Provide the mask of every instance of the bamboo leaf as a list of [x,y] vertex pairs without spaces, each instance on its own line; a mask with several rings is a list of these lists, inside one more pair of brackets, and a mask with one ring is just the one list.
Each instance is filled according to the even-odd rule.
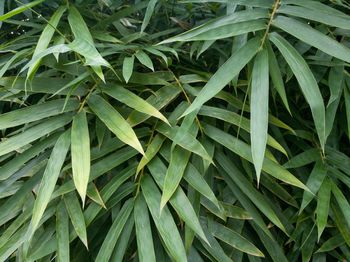
[[[34,51],[33,56],[34,57],[41,53],[43,51],[47,48],[55,32],[57,26],[62,16],[66,9],[66,7],[64,6],[60,6],[52,16],[48,23],[42,32],[38,41],[38,43]],[[35,63],[30,66],[27,73],[27,78],[31,78],[33,76],[40,65],[40,59],[35,61]]]
[[141,188],[152,217],[161,237],[171,256],[175,261],[187,261],[185,249],[182,242],[181,238],[175,223],[169,209],[165,206],[160,214],[160,204],[161,196],[158,190],[151,177],[146,175],[143,178],[141,182]]
[[164,181],[163,191],[160,206],[161,211],[163,208],[174,193],[177,188],[178,187],[183,176],[191,154],[190,152],[180,147],[175,147],[172,151],[168,169],[167,169]]
[[134,56],[130,56],[132,57],[126,57],[124,58],[122,71],[125,82],[128,83],[129,80],[132,75],[133,71],[134,63]]
[[124,203],[124,204],[122,208],[119,212],[108,232],[107,235],[104,240],[96,258],[96,261],[107,262],[108,262],[112,254],[113,250],[114,247],[118,239],[125,224],[130,216],[131,213],[133,209],[134,204],[132,200],[131,199]]
[[23,12],[45,1],[46,0],[38,0],[31,2],[27,4],[22,5],[18,7],[17,8],[12,10],[5,14],[2,14],[0,17],[0,21],[4,21],[11,17]]
[[69,99],[67,102],[65,108],[64,106],[65,99],[58,99],[54,100],[40,104],[38,104],[19,109],[11,111],[7,113],[0,115],[0,129],[4,129],[32,122],[43,119],[48,117],[57,115],[65,112],[69,112],[77,109],[79,105],[77,99]]
[[93,110],[100,119],[120,140],[134,148],[142,154],[144,155],[143,149],[134,131],[122,116],[105,100],[101,97],[97,95],[90,95],[88,102],[89,107]]
[[274,25],[291,34],[296,37],[302,41],[315,47],[328,54],[346,62],[350,63],[350,49],[318,31],[314,29],[308,25],[300,22],[296,20],[282,16],[278,16],[278,17],[274,19],[273,24]]
[[325,228],[326,227],[329,210],[329,207],[331,195],[331,186],[332,186],[329,180],[329,178],[325,178],[319,190],[318,195],[317,207],[316,211],[317,217],[316,223],[317,221],[318,235],[318,240],[320,239],[321,235]]
[[259,184],[261,170],[264,159],[267,139],[268,123],[268,111],[269,84],[268,55],[267,51],[263,48],[257,55],[255,59],[252,75],[251,94],[250,108],[251,108],[250,124],[251,134],[251,143],[252,157],[256,173],[257,179],[257,183]]
[[[243,142],[232,136],[214,127],[205,124],[204,132],[210,137],[233,152],[237,154],[250,162],[252,162],[251,150],[249,146]],[[310,191],[304,184],[289,172],[282,167],[278,164],[266,158],[265,157],[263,165],[262,170],[274,177],[289,184],[296,186],[305,190]]]
[[70,142],[70,138],[69,131],[67,131],[61,135],[57,141],[52,151],[50,158],[48,162],[42,179],[40,184],[39,189],[36,200],[34,205],[32,218],[30,224],[27,234],[28,240],[32,237],[37,228],[47,206],[49,202],[55,186],[67,153],[69,149]]
[[141,194],[136,198],[134,210],[134,215],[136,232],[138,252],[138,257],[141,262],[148,262],[157,261],[155,256],[153,243],[152,234],[147,205],[143,196]]
[[184,112],[182,116],[184,116],[194,111],[199,109],[202,105],[213,97],[227,85],[242,69],[253,57],[257,52],[260,45],[260,42],[258,38],[254,38],[248,41],[246,45],[241,48],[228,59],[211,78],[208,82],[203,88],[188,109]]
[[69,261],[69,252],[70,254],[69,247],[69,220],[67,212],[63,202],[61,201],[59,205],[57,206],[56,215],[56,224],[57,252],[57,261],[61,262],[68,261]]
[[310,69],[305,61],[299,53],[282,37],[276,33],[270,33],[270,39],[277,47],[282,54],[291,68],[293,72],[299,83],[301,89],[311,109],[315,125],[320,142],[321,147],[324,151],[325,141],[325,109],[322,97],[317,83]]
[[153,63],[149,56],[144,52],[141,50],[140,50],[135,53],[136,58],[140,61],[139,62],[153,71],[154,71]]
[[121,86],[115,85],[117,86],[103,87],[102,90],[107,94],[121,102],[138,111],[158,118],[163,121],[169,125],[170,125],[168,121],[163,114],[159,112],[156,108],[146,101],[132,92],[125,88]]
[[90,141],[89,134],[88,125],[86,117],[86,113],[83,111],[77,114],[73,119],[72,127],[71,132],[71,154],[72,162],[73,180],[76,188],[82,200],[83,206],[84,206],[87,187],[89,179],[90,173]]
[[141,27],[141,34],[142,34],[148,25],[150,21],[152,15],[154,11],[155,5],[157,4],[158,0],[150,0],[147,6],[147,7],[143,21]]
[[217,238],[225,242],[235,248],[243,252],[251,255],[260,257],[264,257],[263,253],[256,247],[253,244],[243,237],[238,233],[218,223],[214,222],[212,222],[210,227],[211,233]]
[[88,247],[87,235],[86,230],[86,225],[83,213],[78,200],[78,199],[73,191],[71,193],[64,195],[63,199],[71,221],[75,230],[75,231],[87,249]]

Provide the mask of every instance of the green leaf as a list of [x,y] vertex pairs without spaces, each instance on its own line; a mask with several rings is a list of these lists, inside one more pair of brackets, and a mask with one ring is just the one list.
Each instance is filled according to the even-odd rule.
[[260,46],[260,38],[254,38],[249,40],[246,45],[241,48],[230,57],[218,70],[210,79],[200,92],[188,109],[184,112],[182,116],[184,116],[194,111],[199,109],[202,105],[213,97],[227,85],[242,69],[253,57],[257,52]]
[[148,3],[144,18],[141,27],[141,34],[142,34],[148,25],[150,21],[152,15],[154,11],[155,5],[157,4],[158,0],[150,0]]
[[145,198],[148,207],[152,216],[153,220],[164,243],[168,250],[171,257],[176,261],[187,261],[185,249],[181,238],[175,223],[169,209],[165,206],[160,214],[160,204],[161,196],[157,187],[152,180],[151,176],[145,175],[142,180],[141,183],[142,192]]
[[111,256],[116,243],[121,233],[124,226],[129,218],[134,206],[133,200],[129,199],[129,200],[125,202],[122,208],[119,212],[117,216],[114,220],[112,225],[109,230],[96,257],[96,261],[107,262],[108,262]]
[[293,72],[299,83],[301,89],[304,95],[306,100],[310,106],[318,136],[320,141],[321,148],[324,150],[325,142],[325,109],[322,96],[319,89],[318,85],[313,74],[305,61],[295,48],[277,33],[270,33],[269,39],[275,44],[286,60]]
[[77,109],[79,105],[78,99],[69,99],[64,108],[65,99],[58,99],[39,104],[37,104],[23,108],[11,111],[0,115],[0,130],[32,122],[63,113],[73,111]]
[[138,257],[140,262],[149,262],[156,261],[154,250],[151,228],[147,206],[144,197],[140,194],[135,201],[134,214],[136,234],[137,241],[137,245]]
[[332,192],[339,206],[339,207],[343,214],[347,223],[348,227],[350,227],[350,205],[346,198],[342,192],[334,182],[332,182]]
[[14,9],[7,13],[0,16],[0,21],[4,21],[11,17],[23,12],[41,3],[46,0],[38,0],[31,2],[27,4],[19,6],[18,8]]
[[107,209],[103,200],[95,184],[93,182],[88,185],[86,193],[89,198],[99,205],[105,209]]
[[[279,13],[285,14],[298,17],[304,18],[308,20],[311,20],[319,22],[335,27],[337,27],[350,30],[350,26],[348,22],[350,18],[350,16],[346,16],[344,13],[344,17],[342,16],[338,16],[337,14],[333,14],[326,12],[326,11],[319,8],[316,8],[313,10],[309,8],[294,6],[288,5],[284,5],[280,7],[279,7],[277,11]],[[321,3],[314,1],[311,2],[317,3],[321,4]],[[333,9],[334,11],[338,11],[339,10]],[[329,7],[325,5],[324,5],[322,6]]]
[[[178,187],[171,198],[169,200],[170,204],[174,207],[179,216],[186,224],[188,226],[202,239],[207,243],[207,240],[202,229],[197,216],[189,200],[183,191],[181,187]],[[163,190],[164,181],[165,181],[164,177],[164,173],[166,173],[166,168],[162,162],[158,157],[155,157],[148,166],[152,176],[155,180],[158,186]],[[158,209],[158,213],[162,213],[164,211],[160,212]]]
[[128,83],[129,80],[133,72],[134,62],[134,55],[130,56],[132,57],[125,57],[123,62],[122,73],[126,83]]
[[113,85],[115,86],[104,87],[102,88],[103,92],[107,93],[110,96],[121,102],[138,111],[158,118],[163,121],[169,125],[170,125],[168,121],[165,116],[161,113],[153,106],[145,100],[138,96],[134,94],[134,93],[123,87],[118,85]]
[[48,162],[40,184],[36,200],[34,205],[32,218],[30,224],[29,228],[27,232],[28,240],[32,237],[37,228],[47,206],[49,202],[55,186],[67,153],[69,149],[70,143],[70,133],[71,132],[67,131],[61,135],[57,141],[52,151],[50,158]]
[[329,207],[331,195],[331,188],[332,186],[330,182],[329,178],[326,177],[323,181],[318,193],[317,210],[316,208],[317,220],[316,220],[318,231],[318,239],[319,241],[321,236],[326,226],[329,211]]
[[87,249],[88,247],[86,228],[86,225],[83,213],[78,200],[74,192],[70,192],[72,193],[66,194],[64,195],[63,199],[71,221],[75,230],[75,231],[79,237],[86,247]]
[[73,119],[72,127],[71,132],[71,152],[72,164],[73,180],[76,188],[82,200],[83,206],[84,206],[87,187],[89,179],[90,173],[90,142],[88,125],[86,117],[86,113],[83,111],[77,114]]
[[157,134],[152,140],[147,147],[145,154],[140,161],[137,168],[136,175],[137,176],[142,169],[153,159],[160,149],[165,139],[166,138],[159,134]]
[[41,152],[50,147],[54,145],[60,133],[56,132],[58,133],[56,133],[41,141],[36,143],[28,149],[23,152],[20,154],[16,155],[16,157],[12,159],[5,164],[0,168],[0,180],[5,180],[7,179],[22,168],[25,163],[36,156]]
[[264,255],[261,251],[245,238],[243,237],[238,233],[227,227],[215,222],[211,223],[209,228],[212,234],[217,238],[221,240],[235,248],[243,252],[251,255],[260,257],[264,257]]
[[327,169],[325,165],[320,161],[317,161],[311,173],[308,178],[306,185],[310,190],[312,193],[306,191],[304,192],[302,201],[301,206],[299,210],[299,213],[303,211],[304,209],[311,201],[315,196],[320,188],[323,181],[327,174]]
[[153,63],[149,56],[144,52],[141,50],[140,50],[135,53],[136,58],[140,61],[139,62],[153,71],[154,71]]
[[72,115],[64,115],[59,117],[58,117],[47,120],[42,123],[28,129],[22,133],[11,137],[7,139],[0,143],[0,156],[4,155],[20,148],[53,131],[63,126],[72,120]]
[[282,100],[283,103],[290,114],[291,114],[288,102],[284,84],[282,76],[278,62],[274,52],[270,44],[271,43],[267,43],[268,56],[269,64],[269,72],[274,87],[280,96]]
[[[209,125],[204,125],[204,132],[211,138],[216,141],[220,144],[226,147],[233,152],[252,163],[251,149],[247,144],[221,130]],[[309,191],[309,189],[299,180],[284,168],[278,164],[266,158],[265,158],[263,163],[262,170],[274,177],[284,182],[295,186],[303,189]]]
[[96,48],[94,44],[93,39],[89,30],[83,18],[79,12],[74,6],[70,5],[68,18],[69,24],[71,28],[75,38],[73,42],[68,45],[71,49],[85,57],[86,61],[85,60],[86,65],[90,65],[95,72],[100,78],[103,81],[105,81],[101,68],[101,66],[112,68],[110,64],[103,58]]
[[[229,15],[214,19],[190,30],[178,35],[165,40],[158,44],[163,44],[178,41],[185,41],[204,40],[215,39],[241,34],[240,27],[242,27],[242,22],[248,22],[243,24],[249,27],[249,23],[255,25],[251,28],[257,27],[256,28],[262,29],[262,26],[267,27],[260,21],[253,21],[262,18],[268,18],[268,13],[264,10],[253,9],[245,11],[235,12]],[[244,30],[242,32],[248,32],[250,31]],[[217,36],[214,32],[218,32]],[[209,37],[212,35],[212,38]]]
[[[278,217],[265,197],[256,190],[249,182],[233,163],[231,163],[227,157],[223,153],[219,152],[218,155],[217,160],[221,166],[230,177],[233,181],[242,191],[257,207],[265,216],[269,218],[271,222],[273,222],[276,226],[285,231],[285,227],[282,223]],[[235,175],[231,175],[232,171],[234,171]]]
[[268,99],[269,95],[269,72],[268,55],[267,51],[263,48],[257,55],[255,59],[252,75],[251,91],[250,106],[251,114],[250,119],[251,139],[251,143],[252,157],[256,173],[257,179],[257,183],[259,184],[261,170],[264,159],[267,140],[268,122],[268,115],[269,103]]
[[58,262],[62,262],[69,261],[69,253],[70,255],[69,246],[69,220],[67,212],[64,203],[61,201],[59,205],[57,206],[56,215],[56,228],[57,250],[57,260]]
[[[228,123],[230,123],[248,132],[250,132],[250,120],[234,112],[227,110],[219,108],[207,106],[202,106],[201,110],[199,111],[199,115],[202,115],[211,117],[222,120]],[[267,137],[267,144],[272,147],[283,153],[284,155],[288,156],[287,152],[285,150],[273,137],[268,134]]]
[[350,49],[322,33],[314,29],[308,25],[300,22],[294,19],[282,16],[277,16],[273,21],[273,25],[278,27],[301,40],[302,41],[313,46],[326,53],[339,59],[350,63]]
[[169,165],[165,175],[164,182],[163,191],[160,206],[161,211],[163,208],[174,193],[177,188],[178,187],[183,176],[191,154],[192,153],[182,148],[177,146],[172,150]]
[[135,133],[127,121],[121,116],[119,112],[112,107],[108,102],[101,97],[97,95],[91,95],[88,100],[88,105],[106,126],[122,141],[127,144],[134,148],[138,151],[143,155],[145,155],[143,149]]
[[[34,57],[36,56],[47,48],[55,32],[57,26],[62,16],[66,9],[66,7],[64,6],[60,6],[56,11],[51,17],[51,18],[48,22],[48,23],[42,32],[39,39],[33,54],[33,58]],[[35,63],[30,66],[27,73],[27,78],[29,78],[33,76],[40,65],[40,59],[37,59]]]
[[165,125],[160,125],[156,130],[173,141],[174,143],[191,152],[198,155],[204,159],[207,160],[211,163],[213,163],[211,156],[208,153],[201,143],[192,135],[188,132],[184,132],[180,133],[178,132],[179,128],[178,127],[174,127],[170,128],[169,126]]

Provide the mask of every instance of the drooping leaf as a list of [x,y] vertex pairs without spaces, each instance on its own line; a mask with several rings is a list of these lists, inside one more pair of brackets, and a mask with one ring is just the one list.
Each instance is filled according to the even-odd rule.
[[154,250],[152,235],[151,226],[147,206],[143,196],[139,195],[135,201],[134,214],[136,232],[138,252],[138,257],[141,262],[149,262],[156,261]]
[[90,174],[90,142],[88,126],[86,117],[86,113],[83,111],[77,114],[73,119],[72,127],[71,132],[71,154],[72,162],[73,180],[76,188],[81,198],[84,206],[86,192],[87,188]]
[[311,109],[315,125],[320,142],[321,147],[324,151],[325,139],[325,109],[322,97],[317,83],[310,69],[305,61],[299,53],[294,49],[292,45],[288,43],[285,39],[275,32],[270,34],[270,39],[277,47],[284,57],[291,68],[293,72],[299,83],[301,89]]
[[91,95],[88,100],[88,104],[90,107],[97,115],[101,120],[120,140],[127,144],[131,146],[144,155],[143,149],[135,133],[126,120],[105,100],[101,97],[97,95]]
[[239,73],[244,66],[248,63],[257,52],[260,45],[259,38],[254,38],[247,42],[247,44],[231,56],[219,69],[211,78],[208,82],[203,88],[188,109],[184,112],[182,116],[186,115],[194,111],[199,109],[203,104],[213,97],[227,85],[235,75]]
[[257,179],[258,185],[259,183],[261,170],[264,159],[267,140],[268,122],[268,111],[269,103],[268,99],[269,95],[269,84],[268,55],[267,51],[263,48],[257,55],[255,59],[252,75],[251,91],[250,106],[251,112],[250,121],[251,139],[251,143],[252,157],[256,173]]
[[55,186],[67,153],[69,149],[70,141],[70,135],[69,131],[67,131],[61,135],[57,141],[53,149],[49,160],[46,167],[42,180],[40,184],[39,189],[36,200],[34,205],[32,218],[27,234],[28,238],[31,238],[36,230],[47,206],[49,202]]

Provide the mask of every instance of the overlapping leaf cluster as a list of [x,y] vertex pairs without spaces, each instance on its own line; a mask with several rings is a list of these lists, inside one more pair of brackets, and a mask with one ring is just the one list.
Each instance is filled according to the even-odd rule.
[[346,1],[276,0],[92,1],[61,1],[57,0],[13,1],[0,1],[0,111],[1,143],[0,148],[0,261],[278,261],[350,261],[350,205],[347,197],[350,192],[350,48],[350,6]]

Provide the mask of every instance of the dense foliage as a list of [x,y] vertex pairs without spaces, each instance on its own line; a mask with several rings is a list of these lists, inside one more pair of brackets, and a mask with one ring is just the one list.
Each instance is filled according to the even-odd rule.
[[350,6],[346,1],[280,0],[171,0],[129,1],[117,0],[81,1],[40,0],[34,1],[0,1],[0,126],[2,138],[0,144],[0,261],[220,261],[350,261],[350,205],[348,199],[350,187],[350,40]]

